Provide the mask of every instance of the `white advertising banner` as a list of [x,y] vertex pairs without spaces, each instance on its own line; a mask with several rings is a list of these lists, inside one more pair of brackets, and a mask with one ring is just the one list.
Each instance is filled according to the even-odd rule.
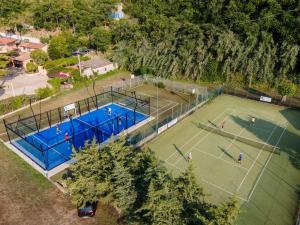
[[272,98],[264,96],[261,96],[260,99],[260,101],[269,102],[269,104],[272,100]]
[[170,127],[177,123],[178,119],[176,119],[178,118],[174,119],[168,123],[168,127]]
[[168,124],[165,124],[165,125],[159,128],[158,129],[158,134],[159,134],[164,131],[168,128]]
[[74,103],[64,106],[64,111],[66,112],[70,110],[75,109],[75,103]]

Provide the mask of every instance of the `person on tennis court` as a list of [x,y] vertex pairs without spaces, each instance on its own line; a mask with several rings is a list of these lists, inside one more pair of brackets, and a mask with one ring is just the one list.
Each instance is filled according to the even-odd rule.
[[59,124],[56,124],[56,133],[57,135],[61,133],[62,131],[60,129]]
[[187,157],[187,161],[190,162],[192,159],[192,152],[189,152]]
[[255,117],[251,117],[251,126],[254,126],[256,120]]
[[237,162],[241,164],[243,159],[243,153],[240,153],[238,157],[238,158]]
[[69,136],[67,132],[65,134],[65,140],[68,144],[69,142]]
[[221,124],[221,129],[224,129],[225,123],[227,121],[224,120]]

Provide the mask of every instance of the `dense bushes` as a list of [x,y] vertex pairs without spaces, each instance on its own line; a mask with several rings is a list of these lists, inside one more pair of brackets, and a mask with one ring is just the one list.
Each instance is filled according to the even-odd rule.
[[35,91],[36,93],[36,95],[38,99],[43,99],[49,97],[53,94],[53,90],[49,87],[48,86],[43,88],[39,88]]
[[[78,63],[78,58],[74,56],[73,57],[61,58],[54,60],[49,61],[44,64],[44,67],[46,70],[61,66],[62,67],[70,66],[74,65]],[[85,61],[89,59],[89,58],[85,56],[81,56],[80,60]]]
[[29,101],[30,97],[25,95],[21,95],[23,96],[20,96],[8,98],[4,100],[0,101],[0,115],[2,115],[17,109],[20,108],[25,105],[29,104]]

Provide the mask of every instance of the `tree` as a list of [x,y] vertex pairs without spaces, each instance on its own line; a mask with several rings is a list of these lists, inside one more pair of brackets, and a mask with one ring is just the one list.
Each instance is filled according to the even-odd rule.
[[239,213],[239,209],[237,200],[233,197],[226,202],[222,204],[218,207],[213,207],[213,211],[214,217],[213,221],[215,221],[211,224],[218,225],[234,225],[236,224],[236,220]]
[[291,82],[287,80],[285,80],[283,81],[279,84],[277,89],[280,95],[282,95],[282,102],[285,102],[287,96],[291,96],[295,95],[296,91],[296,85]]
[[98,50],[105,52],[108,48],[112,41],[112,36],[111,31],[105,28],[101,27],[96,27],[92,29],[91,43],[92,47]]
[[93,203],[98,201],[100,196],[106,192],[108,188],[108,184],[106,181],[106,171],[103,167],[103,164],[106,164],[105,160],[100,160],[103,155],[108,156],[104,153],[100,155],[99,146],[94,139],[91,144],[86,143],[84,148],[79,152],[74,152],[73,156],[77,163],[72,164],[69,169],[71,175],[71,179],[68,179],[68,191],[70,194],[74,203],[80,206],[82,206],[87,203]]
[[4,23],[7,23],[13,19],[27,7],[26,2],[25,2],[21,0],[1,0],[0,3],[0,21],[1,23],[1,19]]
[[202,221],[199,220],[199,215],[201,215],[201,218],[206,218],[209,216],[204,213],[210,209],[210,205],[205,202],[205,196],[202,189],[198,184],[195,177],[192,165],[190,165],[186,171],[182,173],[179,177],[175,179],[174,184],[175,189],[176,187],[177,196],[183,207],[182,215],[184,220],[186,224],[198,224]]
[[106,188],[104,184],[98,182],[96,177],[94,176],[90,177],[84,176],[78,176],[77,179],[72,182],[69,182],[68,187],[68,192],[71,196],[72,202],[78,206],[78,207],[82,207],[86,205],[88,203],[92,204],[98,201],[100,196]]
[[156,175],[156,177],[151,180],[147,193],[146,200],[143,204],[137,211],[137,212],[142,214],[142,220],[147,222],[147,224],[159,225],[162,224],[182,225],[182,219],[181,214],[182,210],[182,206],[176,195],[171,177],[167,174],[162,171]]
[[38,65],[43,65],[48,59],[48,54],[44,51],[40,49],[39,49],[32,51],[30,54],[31,59]]
[[52,59],[56,59],[71,55],[73,51],[75,51],[78,47],[78,43],[76,37],[74,36],[69,32],[64,32],[52,38],[49,43],[48,52],[50,58]]
[[112,191],[113,203],[125,213],[129,211],[132,207],[136,199],[137,195],[134,185],[133,181],[134,179],[132,175],[130,174],[128,168],[123,167],[120,162],[115,161],[114,169],[113,170],[111,176],[112,189],[110,190]]
[[69,52],[68,49],[68,43],[67,43],[65,38],[61,36],[55,36],[57,37],[53,37],[49,43],[48,52],[50,58],[54,60],[55,59],[61,58],[65,56],[67,54],[71,54],[70,50]]

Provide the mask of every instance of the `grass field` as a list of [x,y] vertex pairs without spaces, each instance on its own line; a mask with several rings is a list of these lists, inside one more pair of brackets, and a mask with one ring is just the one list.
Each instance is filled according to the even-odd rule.
[[87,220],[78,217],[75,206],[71,204],[70,199],[59,191],[52,183],[32,168],[24,161],[0,143],[0,212],[0,225],[31,225],[35,224],[46,225],[71,224],[78,225],[82,224],[93,225],[99,224],[112,225],[116,225],[118,218],[114,209],[99,204],[96,217]]
[[[272,224],[281,225],[294,223],[297,209],[300,180],[300,127],[300,112],[286,108],[225,95],[218,97],[212,102],[203,107],[155,139],[146,146],[153,150],[169,169],[175,175],[182,171],[188,166],[187,153],[191,151],[193,156],[192,163],[199,181],[206,191],[208,200],[218,204],[232,196],[236,196],[241,205],[241,212],[237,224]],[[265,150],[265,146],[258,148],[240,142],[236,139],[226,138],[217,134],[206,131],[198,127],[199,122],[212,126],[219,126],[222,121],[226,121],[224,130],[256,141],[280,147],[280,155]],[[241,151],[244,155],[244,159],[241,164],[236,162],[238,156]],[[250,126],[249,120],[253,115],[257,118],[254,126]]]

